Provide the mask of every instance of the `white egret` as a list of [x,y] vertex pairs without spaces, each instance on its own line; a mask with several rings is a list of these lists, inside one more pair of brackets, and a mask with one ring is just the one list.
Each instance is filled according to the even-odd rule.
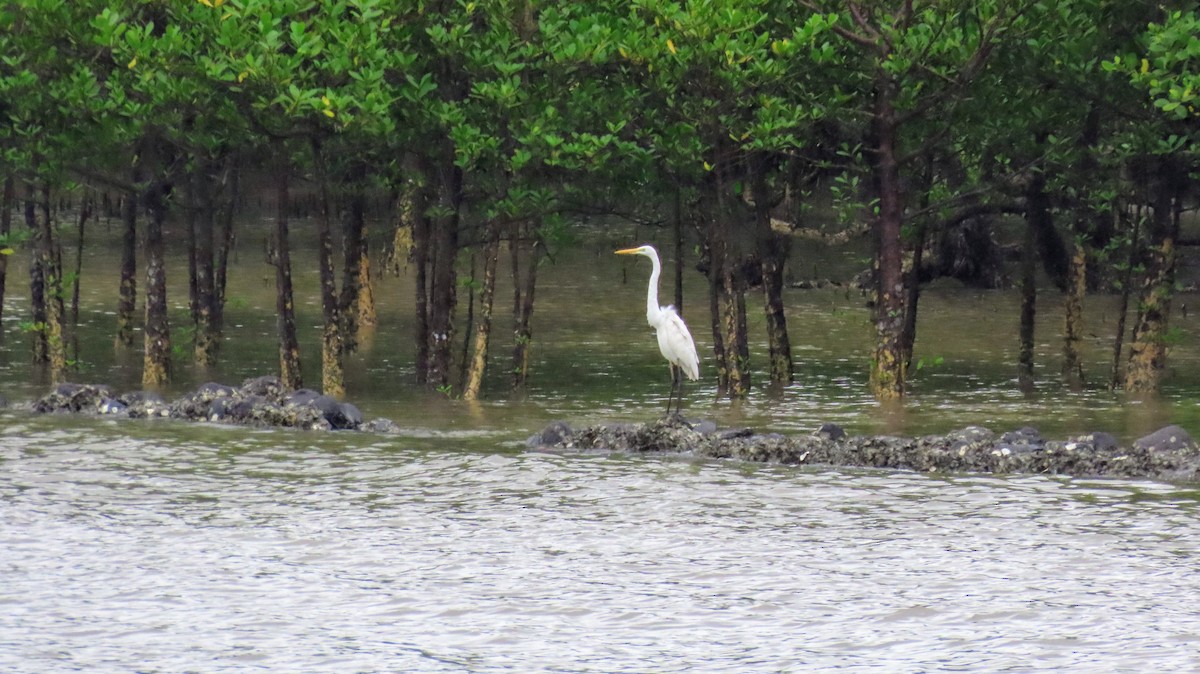
[[669,364],[672,378],[672,386],[667,405],[667,415],[670,416],[671,400],[678,388],[679,398],[675,413],[679,413],[682,402],[682,375],[686,375],[691,381],[699,378],[699,357],[692,337],[686,325],[673,306],[658,306],[658,285],[661,272],[661,262],[656,250],[651,245],[644,245],[636,248],[617,250],[616,255],[639,255],[647,257],[651,260],[652,266],[647,293],[647,321],[655,330],[660,351]]

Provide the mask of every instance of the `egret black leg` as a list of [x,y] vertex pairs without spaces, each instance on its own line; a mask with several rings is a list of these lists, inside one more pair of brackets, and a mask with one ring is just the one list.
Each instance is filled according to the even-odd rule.
[[667,418],[670,416],[672,399],[674,398],[676,389],[679,384],[681,378],[679,368],[672,364],[670,366],[672,381],[672,385],[669,393],[666,414]]
[[685,383],[685,379],[681,368],[677,368],[678,376],[677,375],[678,387],[676,410],[677,414],[682,415],[682,404],[683,390]]

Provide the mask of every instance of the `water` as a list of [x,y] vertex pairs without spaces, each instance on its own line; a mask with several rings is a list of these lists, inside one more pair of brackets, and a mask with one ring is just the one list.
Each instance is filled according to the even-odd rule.
[[[637,457],[528,453],[522,440],[554,419],[576,423],[651,420],[663,408],[669,380],[643,316],[646,265],[623,266],[607,241],[560,250],[540,274],[532,381],[525,397],[508,396],[505,273],[498,294],[496,339],[483,402],[468,403],[412,386],[412,277],[378,279],[380,325],[347,362],[348,396],[367,413],[397,421],[400,436],[269,431],[172,422],[32,417],[20,411],[0,412],[0,671],[748,672],[853,670],[950,671],[1176,671],[1194,669],[1199,643],[1196,492],[1187,486],[1031,476],[1002,478],[794,468]],[[735,403],[716,398],[702,312],[703,279],[689,271],[685,313],[705,360],[687,399],[689,414],[786,433],[805,433],[830,420],[853,432],[934,433],[978,423],[1000,431],[1033,424],[1050,438],[1103,429],[1127,441],[1171,422],[1200,430],[1200,354],[1197,316],[1177,315],[1172,377],[1161,396],[1139,400],[1104,391],[1114,298],[1089,297],[1086,353],[1092,387],[1077,393],[1057,385],[1058,314],[1052,293],[1039,306],[1037,393],[1024,395],[1015,386],[1016,300],[1010,293],[980,293],[940,284],[924,296],[917,354],[925,362],[904,405],[882,407],[865,392],[869,320],[860,298],[842,291],[787,291],[786,300],[797,365],[797,383]],[[196,371],[181,348],[171,395],[210,380],[236,383],[276,368],[272,275],[248,232],[231,275],[225,351],[216,370]],[[112,249],[97,244],[85,256],[77,380],[139,388],[141,355],[111,348],[116,258]],[[19,257],[11,268],[0,352],[0,395],[30,401],[49,386],[30,365],[19,326],[27,308]],[[306,381],[316,383],[319,310],[311,247],[299,245],[293,257]],[[185,262],[177,249],[169,269],[176,343],[185,346]],[[754,357],[763,357],[761,318],[751,312]]]
[[[966,290],[952,282],[940,282],[924,291],[915,352],[922,366],[911,375],[912,392],[902,405],[882,407],[867,393],[867,362],[872,340],[870,317],[857,290],[787,290],[785,298],[797,372],[795,383],[776,392],[764,388],[765,332],[757,294],[748,294],[754,387],[748,400],[733,403],[717,396],[706,315],[706,280],[691,268],[687,272],[684,311],[701,353],[701,380],[687,387],[687,405],[691,416],[786,433],[808,433],[826,422],[837,422],[853,433],[925,434],[946,432],[969,425],[983,425],[1000,432],[1029,425],[1053,438],[1104,430],[1127,442],[1174,422],[1200,435],[1200,314],[1183,310],[1197,298],[1181,293],[1171,325],[1178,333],[1168,362],[1171,369],[1162,396],[1140,399],[1106,391],[1117,298],[1100,295],[1088,297],[1084,349],[1089,388],[1070,392],[1059,383],[1061,313],[1058,292],[1044,290],[1038,309],[1036,393],[1022,393],[1016,383],[1018,298],[1011,292]],[[511,341],[509,273],[499,274],[490,366],[479,405],[449,398],[414,385],[413,274],[377,277],[375,288],[381,323],[346,361],[348,397],[369,415],[389,417],[414,434],[457,436],[474,449],[511,446],[555,420],[585,423],[652,419],[662,413],[669,384],[667,370],[643,316],[648,265],[611,255],[617,245],[644,241],[644,233],[612,231],[604,240],[596,234],[555,251],[539,273],[530,384],[525,396],[513,399],[509,391]],[[230,272],[225,341],[219,365],[203,372],[189,364],[184,235],[173,231],[168,273],[175,356],[175,380],[165,393],[175,395],[210,380],[232,384],[278,370],[273,272],[262,257],[258,223],[246,222]],[[70,375],[74,381],[112,384],[120,391],[140,389],[141,353],[113,349],[118,234],[100,226],[84,257],[77,370]],[[0,347],[0,394],[12,400],[32,400],[49,389],[43,373],[32,368],[20,322],[29,318],[24,254],[12,259]],[[319,386],[319,296],[310,222],[296,222],[295,279],[300,344],[306,384]],[[798,247],[791,264],[796,276],[847,276],[863,262],[852,253]],[[465,330],[465,305],[456,325]],[[387,232],[385,222],[372,231]]]
[[0,672],[236,671],[555,672],[1021,671],[1184,671],[1194,669],[1200,642],[1197,491],[1163,484],[1028,476],[1003,478],[780,467],[639,457],[463,450],[457,438],[294,433],[157,422],[117,423],[89,419],[33,418],[9,413],[0,422]]

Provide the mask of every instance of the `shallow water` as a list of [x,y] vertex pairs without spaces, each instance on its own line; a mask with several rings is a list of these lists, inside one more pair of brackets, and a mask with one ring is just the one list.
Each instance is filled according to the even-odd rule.
[[[785,433],[808,433],[826,422],[837,422],[853,433],[921,434],[946,432],[969,425],[984,425],[998,432],[1031,425],[1053,438],[1096,431],[1108,431],[1127,443],[1172,422],[1200,434],[1200,315],[1185,311],[1195,296],[1179,295],[1171,325],[1177,332],[1164,394],[1144,400],[1107,391],[1116,297],[1098,295],[1087,298],[1084,351],[1089,387],[1070,391],[1059,382],[1061,313],[1057,291],[1044,290],[1038,308],[1036,391],[1023,394],[1016,383],[1018,297],[1009,291],[969,291],[952,282],[938,282],[923,294],[910,396],[900,405],[882,407],[866,392],[867,361],[872,338],[869,314],[858,291],[786,289],[785,299],[796,367],[796,383],[775,392],[763,386],[764,330],[756,293],[749,293],[753,386],[749,399],[733,403],[717,396],[705,307],[705,278],[688,268],[684,312],[701,354],[701,381],[687,385],[689,415]],[[555,419],[583,423],[653,419],[662,413],[669,384],[667,371],[643,316],[648,264],[611,255],[618,242],[642,241],[645,233],[613,231],[605,241],[595,234],[554,251],[539,273],[530,386],[522,397],[510,396],[510,292],[507,270],[499,276],[490,364],[479,405],[449,398],[414,384],[412,272],[375,279],[380,326],[363,334],[360,349],[346,360],[348,398],[371,416],[390,417],[413,434],[459,437],[474,447],[514,446]],[[168,233],[173,247],[168,267],[175,359],[175,380],[165,393],[175,395],[210,380],[231,384],[278,369],[273,272],[261,255],[261,237],[247,221],[230,273],[225,342],[218,367],[202,372],[190,364],[184,251],[180,232]],[[140,389],[141,353],[112,348],[117,266],[116,231],[93,231],[97,240],[86,248],[75,381],[112,384],[120,391]],[[20,254],[11,261],[0,347],[0,394],[14,401],[33,400],[50,388],[44,373],[32,367],[20,323],[28,318],[26,259]],[[294,282],[305,383],[319,386],[319,300],[310,222],[297,221]],[[789,268],[795,276],[847,276],[863,263],[854,251],[817,249],[798,244]],[[465,331],[465,305],[456,326]]]
[[1200,640],[1197,492],[1155,483],[1048,478],[935,477],[911,473],[807,469],[656,458],[463,450],[455,438],[338,436],[164,423],[129,424],[8,414],[0,438],[0,671],[233,671],[575,672],[949,671],[1184,671],[1195,667]]

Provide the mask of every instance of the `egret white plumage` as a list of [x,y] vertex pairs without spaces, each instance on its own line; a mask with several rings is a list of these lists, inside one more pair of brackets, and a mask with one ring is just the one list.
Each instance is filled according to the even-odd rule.
[[671,401],[678,389],[679,398],[676,413],[680,411],[682,400],[682,375],[686,375],[691,381],[699,378],[699,357],[692,337],[686,325],[673,306],[659,306],[658,301],[658,284],[661,272],[661,263],[656,249],[649,245],[644,245],[636,248],[617,250],[616,255],[639,255],[650,258],[652,266],[647,293],[647,321],[655,330],[660,351],[669,364],[672,378],[672,386],[667,405],[667,415],[670,415]]

